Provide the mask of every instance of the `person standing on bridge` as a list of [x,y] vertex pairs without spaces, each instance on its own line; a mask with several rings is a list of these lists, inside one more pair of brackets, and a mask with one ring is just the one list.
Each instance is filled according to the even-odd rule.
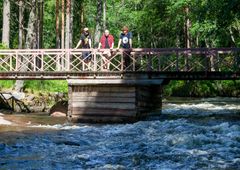
[[[82,33],[79,41],[76,47],[74,48],[76,49],[81,45],[83,49],[90,49],[92,48],[92,44],[91,35],[88,28],[86,26],[83,30],[83,33]],[[88,69],[90,69],[90,65],[92,56],[91,51],[83,51],[82,54],[82,59],[83,59],[86,64],[87,62]],[[85,66],[83,63],[83,70],[85,70]]]
[[101,46],[103,50],[104,49],[108,49],[109,50],[104,50],[103,55],[103,70],[109,70],[110,68],[110,62],[109,60],[111,57],[112,56],[111,51],[114,47],[114,39],[113,34],[112,36],[109,32],[109,30],[105,30],[105,31],[100,40],[99,46],[98,49],[100,50]]
[[120,46],[125,50],[123,54],[124,64],[125,69],[129,69],[128,68],[130,65],[130,57],[132,46],[132,34],[129,30],[127,26],[124,26],[122,29],[122,34],[121,32],[120,37],[117,49],[121,48],[120,47]]

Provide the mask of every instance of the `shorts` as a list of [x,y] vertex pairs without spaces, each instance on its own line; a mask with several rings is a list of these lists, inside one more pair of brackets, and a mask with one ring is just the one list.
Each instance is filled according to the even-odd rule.
[[105,50],[102,55],[106,58],[109,59],[112,57],[111,51],[109,50]]
[[88,60],[89,62],[92,58],[92,55],[90,51],[85,51],[83,52],[82,53],[82,59],[87,62]]

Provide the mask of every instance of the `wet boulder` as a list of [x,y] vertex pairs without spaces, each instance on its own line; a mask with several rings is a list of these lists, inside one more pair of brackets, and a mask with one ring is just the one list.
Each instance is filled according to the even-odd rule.
[[58,102],[53,106],[52,107],[50,110],[50,116],[57,117],[65,117],[67,116],[68,108],[68,102],[66,101],[60,101]]

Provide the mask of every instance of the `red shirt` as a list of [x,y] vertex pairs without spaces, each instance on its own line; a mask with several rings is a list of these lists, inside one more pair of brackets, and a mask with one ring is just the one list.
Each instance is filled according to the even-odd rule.
[[[106,48],[105,45],[106,40],[106,36],[104,35],[103,34],[100,40],[101,45],[102,43],[102,47],[103,49]],[[112,46],[112,43],[114,43],[114,37],[111,35],[109,35],[108,38],[108,43],[111,49]]]

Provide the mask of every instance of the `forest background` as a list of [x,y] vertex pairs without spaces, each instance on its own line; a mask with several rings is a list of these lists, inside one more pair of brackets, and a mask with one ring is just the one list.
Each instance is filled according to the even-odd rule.
[[[133,34],[133,48],[182,48],[240,47],[240,5],[239,0],[44,0],[0,0],[0,38],[2,42],[0,45],[0,49],[43,48],[74,48],[79,40],[81,32],[84,27],[88,27],[93,37],[95,47],[96,47],[101,35],[105,29],[109,29],[115,38],[115,45],[117,45],[121,29],[124,25],[128,26]],[[165,87],[164,92],[165,96],[191,96],[198,97],[221,96],[240,96],[240,80],[234,81],[171,81],[169,85]],[[26,81],[22,82],[22,88],[16,90],[30,91],[67,92],[67,83],[64,81]],[[17,81],[1,81],[0,86],[1,90],[16,88]]]

